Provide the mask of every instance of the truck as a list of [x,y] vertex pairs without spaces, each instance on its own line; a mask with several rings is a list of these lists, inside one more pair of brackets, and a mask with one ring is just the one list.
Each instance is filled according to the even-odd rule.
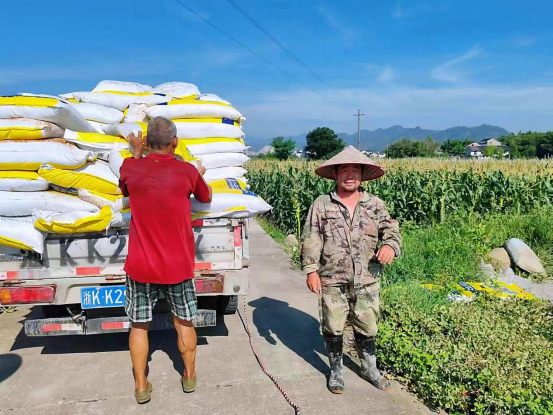
[[[89,233],[65,235],[49,234],[45,241],[45,248],[42,255],[27,251],[0,249],[0,306],[41,306],[43,318],[27,319],[24,324],[26,336],[90,335],[126,331],[130,330],[130,322],[124,311],[125,287],[126,274],[123,269],[128,250],[129,229],[113,229],[100,233]],[[232,314],[236,313],[239,296],[247,294],[249,283],[249,264],[248,219],[219,218],[192,221],[192,226],[195,239],[196,262],[194,280],[198,297],[198,314],[194,322],[195,327],[216,326],[217,315]],[[150,330],[161,330],[173,327],[172,316],[167,302],[161,298],[154,310],[154,316]]]

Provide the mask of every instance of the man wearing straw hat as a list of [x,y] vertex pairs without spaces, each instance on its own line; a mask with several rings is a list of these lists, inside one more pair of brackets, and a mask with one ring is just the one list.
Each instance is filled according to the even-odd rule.
[[390,264],[400,254],[401,238],[398,223],[390,217],[382,200],[363,191],[360,187],[362,181],[374,180],[384,175],[385,170],[356,149],[352,145],[317,168],[315,173],[324,178],[337,181],[335,190],[316,199],[310,209],[302,236],[301,253],[303,270],[307,275],[307,287],[319,296],[322,331],[329,357],[331,371],[327,386],[332,393],[343,393],[344,383],[342,372],[343,332],[348,319],[353,326],[355,340],[361,363],[361,376],[379,389],[385,390],[391,385],[377,368],[375,352],[375,337],[377,333],[377,321],[379,314],[379,287],[378,276],[384,264]]

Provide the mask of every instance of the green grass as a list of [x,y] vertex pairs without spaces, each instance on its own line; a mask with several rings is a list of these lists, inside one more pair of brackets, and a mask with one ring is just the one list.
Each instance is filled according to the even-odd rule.
[[300,269],[301,266],[298,246],[294,247],[288,246],[285,242],[287,235],[271,222],[266,218],[262,216],[257,216],[256,220],[266,233],[274,239],[287,253],[291,258],[291,262],[294,269]]

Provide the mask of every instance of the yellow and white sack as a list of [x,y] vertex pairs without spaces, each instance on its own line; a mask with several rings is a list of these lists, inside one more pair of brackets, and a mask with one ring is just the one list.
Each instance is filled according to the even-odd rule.
[[151,86],[138,83],[134,82],[121,81],[107,80],[103,80],[98,83],[92,92],[98,92],[111,91],[133,93],[139,93],[152,92],[152,88]]
[[211,118],[189,119],[183,118],[181,119],[173,119],[177,129],[177,137],[181,139],[189,139],[217,137],[230,138],[244,138],[244,133],[238,121],[221,118]]
[[143,104],[130,104],[128,108],[123,112],[124,116],[121,122],[126,122],[124,123],[133,122],[145,122],[147,118],[146,110],[148,106]]
[[184,150],[181,147],[185,147],[191,157],[196,158],[209,154],[220,153],[237,153],[244,152],[246,149],[244,142],[241,138],[203,138],[199,139],[180,139],[178,145],[176,152],[178,154],[183,154]]
[[207,204],[199,202],[195,198],[191,198],[192,212],[192,216],[193,220],[200,219],[225,217],[234,218],[246,218],[265,213],[273,208],[259,196],[252,192],[245,190],[246,184],[234,179],[228,179],[209,183],[213,190],[213,195],[212,202]]
[[130,123],[124,122],[126,123],[114,124],[110,125],[104,128],[104,132],[108,135],[117,136],[121,137],[125,139],[132,133],[137,136],[139,132],[142,132],[144,138],[147,133],[147,123],[135,122]]
[[99,133],[100,134],[105,134],[104,129],[105,128],[109,127],[111,124],[103,123],[92,121],[88,121],[90,125],[94,128],[95,132]]
[[223,118],[233,120],[239,120],[243,119],[242,114],[237,110],[231,106],[220,102],[195,100],[189,99],[175,99],[168,102],[152,106],[147,109],[148,118],[152,118],[159,116],[171,119],[188,118]]
[[116,145],[111,151],[109,155],[109,166],[113,173],[119,178],[120,176],[120,169],[122,165],[124,160],[133,156],[131,152],[127,146]]
[[130,205],[129,198],[121,195],[113,195],[91,191],[84,189],[78,189],[78,194],[79,198],[98,207],[100,209],[106,206],[109,206],[113,212],[125,212],[130,211]]
[[83,211],[87,211],[94,212],[99,210],[97,207],[78,198],[78,197],[52,191],[32,192],[14,192],[0,191],[0,216],[30,216],[35,209],[60,212]]
[[197,158],[207,170],[228,167],[240,167],[244,165],[249,159],[245,154],[241,153],[215,153],[213,154],[207,154],[198,156]]
[[0,96],[0,118],[4,119],[17,118],[25,118],[45,121],[55,124],[61,128],[75,130],[73,131],[94,132],[93,128],[79,112],[68,102],[60,98],[43,95],[22,94],[14,96]]
[[0,191],[21,192],[31,192],[48,190],[49,186],[49,183],[40,177],[37,172],[25,171],[0,171]]
[[159,85],[153,88],[151,92],[169,95],[176,98],[182,98],[197,99],[200,95],[198,88],[194,85],[189,83],[179,82],[168,82]]
[[64,133],[64,129],[52,123],[44,121],[26,118],[15,118],[11,119],[0,119],[0,140],[30,140],[62,137]]
[[0,245],[20,249],[37,252],[37,253],[42,254],[44,249],[44,243],[45,235],[34,228],[34,226],[31,220],[16,220],[9,218],[0,218]]
[[45,232],[64,234],[68,234],[92,232],[102,232],[106,230],[110,223],[113,217],[112,209],[108,206],[106,206],[97,212],[77,211],[62,213],[50,211],[35,210],[32,216],[35,229]]
[[32,141],[17,142],[7,141],[0,142],[0,170],[5,170],[9,171],[20,170],[37,171],[44,162],[58,168],[69,169],[76,169],[95,159],[93,152],[82,150],[68,143],[63,143],[56,140],[50,140]]
[[123,111],[131,104],[144,104],[151,105],[165,103],[172,99],[170,98],[172,97],[158,94],[154,94],[150,92],[140,93],[132,93],[113,91],[107,92],[77,92],[73,93],[74,97],[80,102],[96,104],[114,108]]
[[117,136],[95,133],[87,133],[75,132],[70,130],[66,130],[63,138],[68,141],[74,144],[81,149],[96,152],[109,151],[116,145],[127,145],[127,141],[124,139]]
[[111,170],[107,162],[97,161],[96,162],[75,170],[67,170],[57,169],[45,163],[39,170],[38,173],[42,178],[55,185],[65,189],[85,189],[102,193],[113,194],[115,195],[122,194],[118,186],[119,182],[118,178]]
[[101,105],[91,103],[75,102],[70,102],[79,113],[88,121],[97,122],[107,124],[120,123],[124,117],[123,112],[117,109]]
[[198,99],[202,101],[209,101],[218,102],[231,106],[233,105],[228,101],[221,98],[218,95],[214,94],[201,94]]
[[204,174],[204,178],[207,182],[211,182],[223,179],[234,178],[244,182],[246,181],[244,177],[247,173],[247,170],[241,167],[225,167],[221,168],[218,168],[206,170],[206,173]]

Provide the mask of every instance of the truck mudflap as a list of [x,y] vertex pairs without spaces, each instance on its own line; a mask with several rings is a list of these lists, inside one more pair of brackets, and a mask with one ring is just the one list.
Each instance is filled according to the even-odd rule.
[[[75,322],[72,317],[29,320],[25,321],[25,334],[32,337],[43,336],[84,335],[101,334],[121,332],[129,332],[131,323],[127,316],[123,317],[85,318],[79,323]],[[163,330],[173,328],[173,318],[171,312],[154,314],[153,320],[150,326],[150,330]],[[197,312],[196,317],[193,322],[195,327],[207,327],[216,325],[216,311],[202,309]]]

